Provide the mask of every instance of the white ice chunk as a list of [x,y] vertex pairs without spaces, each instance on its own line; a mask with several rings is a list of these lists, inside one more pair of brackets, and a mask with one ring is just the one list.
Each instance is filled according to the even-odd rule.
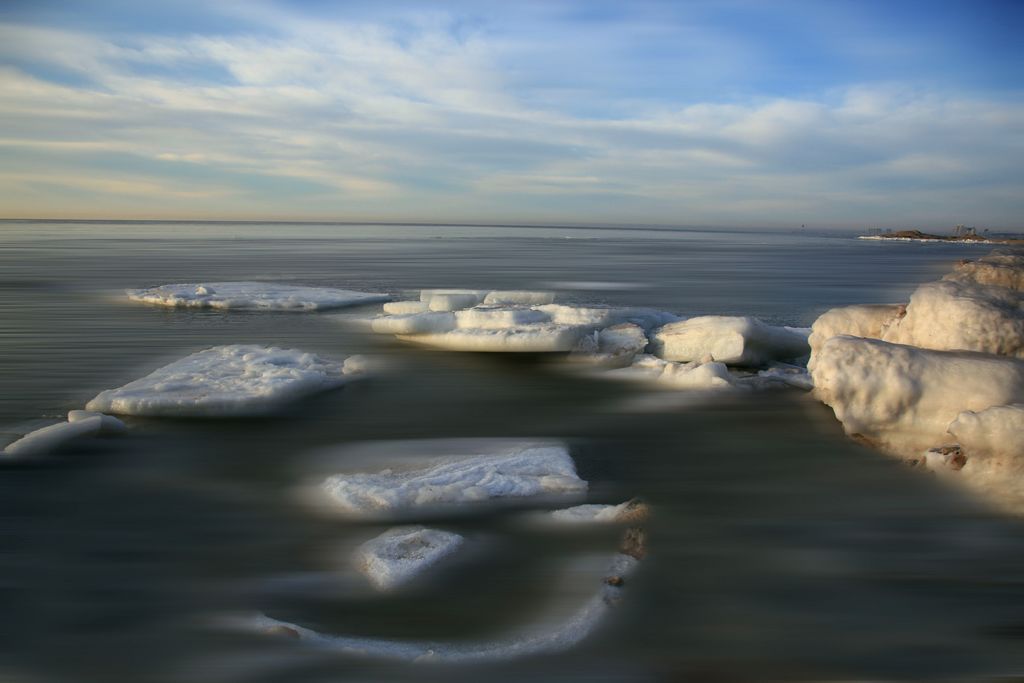
[[807,354],[809,350],[806,336],[786,328],[769,326],[757,319],[749,317],[715,316],[701,316],[663,326],[654,332],[651,343],[655,354],[666,360],[689,362],[709,359],[731,365],[746,366],[761,366],[775,360],[787,360]]
[[598,591],[567,619],[551,624],[546,621],[541,625],[492,640],[447,642],[408,641],[324,634],[295,624],[260,615],[223,621],[230,627],[257,633],[285,633],[307,644],[351,655],[413,662],[420,664],[462,662],[493,662],[568,650],[580,642],[596,629],[606,616],[620,601],[623,591],[623,579],[634,571],[639,561],[627,555],[617,553],[605,573],[604,583]]
[[527,305],[537,305],[550,304],[554,301],[555,293],[538,291],[504,291],[496,290],[488,293],[484,299],[483,303],[490,305],[510,305],[514,304]]
[[553,322],[560,324],[596,327],[606,327],[623,323],[634,323],[647,330],[679,320],[679,317],[672,314],[647,308],[584,307],[560,304],[537,305],[535,308],[548,314]]
[[954,440],[946,429],[963,411],[982,411],[991,407],[1024,401],[1024,362],[1016,359],[986,354],[927,350],[857,337],[837,336],[825,342],[818,351],[816,365],[812,372],[815,396],[830,406],[848,434],[855,435],[894,454],[914,459],[933,446],[952,444]]
[[324,481],[322,487],[341,508],[353,514],[388,513],[421,506],[461,504],[498,499],[548,495],[578,494],[586,491],[587,483],[578,477],[572,460],[564,445],[520,445],[492,453],[433,459],[424,468],[402,471],[388,470],[376,473],[350,473],[333,475]]
[[532,308],[483,305],[455,312],[456,326],[461,329],[479,328],[484,329],[497,329],[514,327],[531,324],[550,322],[550,317],[546,314]]
[[430,310],[428,302],[420,301],[396,301],[383,304],[384,313],[395,315],[405,315],[410,314],[423,313]]
[[639,356],[629,367],[608,371],[605,376],[621,379],[645,382],[661,385],[669,389],[704,390],[716,390],[736,388],[736,382],[723,363],[715,362],[700,363],[696,362],[686,364],[668,361],[649,355]]
[[565,352],[572,350],[586,330],[582,327],[544,323],[509,328],[495,329],[458,329],[447,332],[428,334],[400,335],[401,339],[452,351],[475,352]]
[[573,358],[613,367],[620,367],[630,364],[635,356],[643,352],[649,342],[641,326],[631,323],[623,323],[586,335],[581,339],[573,353]]
[[813,368],[816,352],[828,339],[841,335],[869,338],[881,338],[884,329],[904,315],[907,307],[902,304],[881,304],[879,305],[855,305],[830,309],[817,318],[813,324],[808,340],[811,350],[808,368]]
[[125,432],[127,429],[126,425],[116,417],[93,411],[81,410],[73,410],[68,413],[67,420],[72,423],[98,416],[101,420],[101,433],[106,434],[119,434]]
[[998,503],[1020,512],[1024,511],[1024,404],[995,406],[981,411],[967,411],[960,413],[947,429],[960,445],[965,462],[959,473],[969,487],[984,494]]
[[102,418],[98,416],[92,416],[72,422],[62,422],[33,431],[7,446],[3,452],[8,455],[15,455],[20,457],[33,456],[48,453],[73,440],[86,436],[93,436],[99,434],[102,428]]
[[406,335],[411,334],[440,333],[455,329],[456,321],[455,314],[451,312],[432,311],[420,313],[378,316],[371,321],[371,327],[374,332],[384,334]]
[[122,387],[102,392],[87,404],[86,409],[118,414],[201,417],[262,415],[272,411],[283,404],[307,395],[339,386],[347,381],[342,363],[323,359],[301,351],[251,345],[229,345],[210,348],[180,359]]
[[391,529],[363,544],[357,550],[355,556],[355,567],[367,577],[378,590],[391,590],[417,577],[457,550],[464,543],[464,537],[455,533],[419,527],[398,527]]
[[488,290],[445,289],[421,290],[421,301],[426,302],[430,310],[437,311],[453,311],[471,307],[480,304],[488,294]]
[[1018,290],[994,286],[980,285],[970,281],[945,280],[922,285],[912,295],[904,316],[886,328],[882,335],[882,340],[939,350],[960,350],[977,351],[1024,358],[1024,293]]
[[770,382],[780,382],[799,389],[807,391],[812,390],[814,385],[810,374],[807,369],[795,366],[788,366],[781,364],[776,364],[769,368],[758,372],[757,376],[760,380],[764,380]]
[[262,282],[216,282],[212,283],[199,283],[171,284],[142,289],[128,290],[127,294],[131,300],[168,306],[191,307],[204,307],[220,309],[275,310],[284,311],[314,311],[388,301],[391,297],[387,295],[329,288],[290,285]]

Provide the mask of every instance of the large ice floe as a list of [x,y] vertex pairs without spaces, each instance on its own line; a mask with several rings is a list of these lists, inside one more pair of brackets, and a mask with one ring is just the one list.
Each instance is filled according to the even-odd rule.
[[384,314],[371,320],[370,327],[375,333],[395,335],[400,340],[451,351],[532,353],[575,352],[578,357],[590,355],[600,362],[626,364],[647,345],[646,330],[677,320],[677,316],[652,309],[572,306],[553,303],[554,295],[546,291],[452,290],[422,290],[419,301],[392,302],[384,306]]
[[222,622],[229,628],[270,635],[286,635],[308,645],[361,657],[398,660],[427,664],[436,663],[499,661],[540,654],[564,651],[579,643],[597,628],[606,616],[620,601],[626,579],[638,564],[637,558],[624,554],[616,554],[604,572],[597,591],[567,618],[553,624],[547,619],[536,626],[488,640],[447,642],[415,641],[325,634],[296,624],[261,615],[229,619]]
[[348,514],[367,516],[386,515],[428,506],[451,506],[505,499],[519,499],[537,496],[552,497],[581,495],[587,491],[587,482],[578,477],[568,450],[561,444],[540,443],[534,444],[505,445],[482,453],[433,458],[406,469],[391,468],[371,473],[362,472],[333,474],[322,483],[322,488],[334,505]]
[[1024,277],[1024,257],[995,253],[976,262],[962,263],[941,282],[924,284],[915,291],[904,312],[900,307],[851,307],[829,311],[815,322],[811,341],[815,351],[810,364],[816,396],[833,408],[845,431],[887,452],[946,474],[996,503],[1024,512],[1020,475],[1024,467],[1021,406],[1024,401],[1024,311],[1020,287]]
[[315,311],[390,301],[390,295],[330,288],[290,285],[265,282],[212,282],[200,283],[169,284],[148,288],[127,290],[128,299],[136,301],[167,306],[199,308],[294,311]]
[[127,429],[124,423],[112,416],[90,411],[74,410],[69,412],[67,421],[54,424],[31,432],[6,446],[4,454],[19,457],[29,457],[47,454],[81,438],[102,435],[121,434]]
[[792,328],[770,326],[755,318],[730,316],[701,316],[665,325],[653,333],[651,343],[653,353],[665,360],[686,362],[701,361],[714,361],[736,366],[763,366],[773,361],[794,359],[808,354],[810,350],[807,340],[808,331]]
[[363,373],[364,365],[360,357],[352,357],[343,363],[325,359],[302,351],[252,345],[229,345],[210,348],[190,355],[156,370],[147,376],[115,389],[103,391],[87,404],[87,409],[117,414],[186,417],[231,417],[264,415],[293,400],[342,385],[350,379]]
[[418,526],[393,528],[362,544],[355,553],[354,565],[378,590],[387,591],[394,589],[416,578],[440,562],[460,548],[465,540],[463,536],[450,532]]

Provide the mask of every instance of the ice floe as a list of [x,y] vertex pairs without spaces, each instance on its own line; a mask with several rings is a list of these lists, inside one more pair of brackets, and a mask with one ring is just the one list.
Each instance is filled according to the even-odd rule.
[[385,591],[394,589],[419,576],[460,548],[465,540],[460,534],[418,526],[393,528],[362,544],[355,552],[355,567],[379,590]]
[[70,411],[68,421],[55,424],[33,431],[6,446],[3,454],[20,457],[28,457],[47,454],[71,442],[84,437],[106,434],[119,434],[126,430],[125,425],[115,417],[87,411]]
[[584,493],[587,489],[587,482],[579,478],[569,452],[562,444],[521,444],[483,453],[429,459],[424,465],[407,469],[390,469],[369,473],[344,473],[331,475],[322,484],[322,489],[336,506],[349,514],[376,516],[426,506],[441,506],[477,503],[491,500],[543,496],[570,496]]
[[116,389],[103,391],[87,404],[86,409],[119,414],[154,416],[207,417],[263,415],[288,402],[315,393],[340,386],[353,377],[362,374],[364,363],[358,358],[346,363],[326,360],[302,351],[251,345],[230,345],[210,348],[190,355],[156,370],[150,374]]
[[389,301],[390,295],[329,288],[291,285],[263,282],[213,282],[199,283],[168,284],[149,288],[128,290],[127,294],[130,300],[159,305],[182,307],[228,309],[297,311],[315,311]]
[[762,366],[772,361],[794,359],[809,353],[807,335],[800,329],[770,326],[755,318],[730,316],[701,316],[667,324],[654,331],[651,338],[651,347],[654,354],[666,360],[687,362],[709,360],[737,366]]
[[547,514],[547,518],[554,522],[561,524],[634,524],[646,521],[650,514],[648,506],[644,503],[634,499],[618,505],[600,504],[585,504],[552,511]]
[[238,630],[294,638],[301,643],[361,657],[400,660],[421,664],[436,663],[501,661],[527,656],[564,651],[578,644],[595,630],[621,601],[625,580],[635,569],[639,561],[630,555],[617,554],[606,569],[600,589],[568,618],[553,625],[545,621],[540,625],[491,640],[448,642],[414,641],[325,634],[294,623],[282,621],[263,615],[222,620],[225,626]]
[[634,323],[621,323],[584,335],[573,350],[572,358],[610,367],[620,367],[630,364],[637,355],[643,353],[649,342],[642,327]]
[[398,335],[399,339],[449,351],[472,352],[499,352],[532,353],[567,352],[572,350],[586,331],[586,328],[548,323],[540,323],[506,328],[477,328],[455,329],[443,332]]
[[736,380],[723,363],[715,362],[701,362],[683,363],[668,361],[649,355],[641,355],[629,366],[608,371],[604,375],[609,378],[648,383],[670,389],[703,390],[719,390],[738,387]]
[[828,339],[841,335],[869,338],[881,338],[884,329],[904,315],[907,307],[903,304],[880,304],[876,305],[854,305],[830,309],[817,318],[813,324],[808,340],[811,351],[807,369],[813,369],[816,352]]
[[857,337],[840,336],[827,340],[818,351],[813,375],[815,396],[831,407],[847,433],[861,438],[894,454],[913,459],[933,446],[950,445],[955,441],[946,429],[963,411],[983,411],[994,406],[1024,402],[1024,361],[988,354],[930,350]]

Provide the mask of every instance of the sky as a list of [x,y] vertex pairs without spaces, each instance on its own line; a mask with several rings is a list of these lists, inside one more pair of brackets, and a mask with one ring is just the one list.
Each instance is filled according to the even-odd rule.
[[52,218],[298,220],[762,226],[947,228],[958,223],[1000,229],[1024,227],[1024,2],[715,0],[606,2],[602,0],[487,2],[269,0],[145,3],[129,0],[3,0],[0,4],[0,217]]

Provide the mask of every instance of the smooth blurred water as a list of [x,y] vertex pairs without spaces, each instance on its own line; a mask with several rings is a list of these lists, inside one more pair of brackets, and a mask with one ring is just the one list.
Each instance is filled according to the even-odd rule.
[[[1024,544],[1020,520],[1000,517],[881,456],[846,441],[829,410],[796,391],[688,407],[652,400],[638,390],[569,376],[542,360],[416,351],[356,333],[338,320],[348,315],[185,311],[128,304],[123,289],[173,282],[264,280],[390,292],[432,287],[558,288],[561,301],[652,306],[682,314],[751,314],[777,324],[808,325],[826,308],[843,304],[904,301],[915,286],[988,249],[972,245],[883,243],[827,235],[649,229],[161,223],[5,223],[0,231],[0,445],[178,357],[215,344],[249,342],[299,348],[333,357],[368,352],[388,357],[397,368],[388,376],[311,399],[273,420],[135,420],[127,437],[95,440],[52,459],[1,465],[0,486],[0,680],[135,681],[282,681],[506,679],[581,680],[971,680],[1023,671]],[[233,610],[260,610],[336,633],[440,640],[488,637],[531,620],[541,606],[569,611],[572,603],[553,592],[566,560],[616,548],[613,532],[540,533],[513,524],[514,510],[426,522],[489,539],[485,551],[407,594],[381,599],[339,580],[334,571],[344,548],[382,529],[313,514],[293,496],[315,450],[362,441],[472,437],[558,438],[567,440],[595,501],[615,503],[640,494],[658,511],[649,528],[651,551],[606,627],[571,652],[488,666],[401,665],[319,653],[289,641],[222,634],[203,627],[210,616]]]

